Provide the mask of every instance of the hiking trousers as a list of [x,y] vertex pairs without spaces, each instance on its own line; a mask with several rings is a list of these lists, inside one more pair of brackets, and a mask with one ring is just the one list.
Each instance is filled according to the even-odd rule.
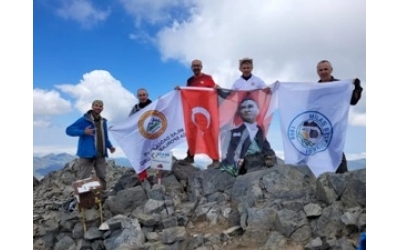
[[106,190],[106,161],[105,157],[101,157],[97,158],[80,158],[78,172],[78,177],[79,179],[83,179],[90,178],[92,174],[93,168],[95,171],[96,176],[100,179],[102,186],[103,190]]
[[337,170],[336,169],[336,173],[343,173],[348,172],[347,164],[347,160],[345,155],[343,152],[342,159],[342,160]]

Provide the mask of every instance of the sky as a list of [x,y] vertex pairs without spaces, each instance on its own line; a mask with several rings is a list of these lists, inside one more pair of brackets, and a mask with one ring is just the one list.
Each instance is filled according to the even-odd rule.
[[[26,203],[30,198],[32,171],[31,154],[62,150],[76,147],[76,140],[65,135],[64,128],[85,112],[93,98],[103,98],[106,102],[104,113],[112,119],[122,119],[136,100],[134,94],[139,87],[147,87],[153,100],[172,89],[177,84],[183,84],[191,72],[188,65],[193,58],[201,58],[204,63],[204,72],[212,74],[220,86],[229,86],[240,74],[237,68],[238,59],[246,56],[254,57],[255,73],[269,83],[275,80],[308,81],[316,80],[315,64],[322,59],[330,59],[334,68],[334,76],[342,79],[358,77],[364,89],[363,97],[358,105],[351,110],[345,151],[357,154],[369,151],[367,162],[368,246],[379,249],[392,247],[397,235],[395,230],[380,230],[397,224],[395,213],[398,177],[396,173],[399,135],[397,131],[398,98],[397,79],[400,37],[397,33],[399,20],[397,1],[372,1],[346,0],[262,1],[150,1],[116,1],[50,1],[36,0],[32,1],[2,1],[0,11],[2,37],[0,44],[3,89],[0,100],[3,163],[1,188],[4,202],[12,202],[13,206],[1,206],[0,213],[10,215],[5,218],[10,233],[6,239],[20,241],[19,235],[11,232],[25,230],[28,237],[32,232],[30,227],[20,227],[20,222],[31,221],[32,211]],[[365,126],[366,103],[368,101],[368,133]],[[274,139],[271,144],[278,149],[279,140]],[[16,211],[15,207],[27,208],[26,212]],[[30,95],[33,86],[33,109]],[[28,128],[32,119],[33,129]],[[100,6],[98,2],[110,4]]]
[[[238,64],[239,58],[250,57],[255,61],[253,73],[269,84],[275,81],[317,81],[316,63],[324,58],[330,60],[333,66],[333,75],[340,79],[359,78],[364,89],[363,97],[357,105],[350,108],[345,150],[349,159],[366,157],[366,98],[367,92],[366,69],[366,4],[364,0],[342,1],[303,0],[300,5],[282,1],[253,0],[249,1],[211,0],[193,1],[181,0],[159,1],[132,0],[106,1],[75,0],[61,1],[37,0],[33,2],[33,154],[38,156],[50,153],[68,152],[72,154],[76,152],[77,138],[65,135],[65,128],[89,110],[92,100],[101,98],[104,102],[103,116],[108,119],[109,125],[121,123],[127,116],[132,106],[137,102],[136,93],[138,88],[146,87],[152,100],[172,91],[176,85],[185,85],[187,78],[191,76],[190,63],[193,59],[201,59],[204,65],[203,72],[210,74],[221,87],[229,88],[240,75]],[[278,156],[283,157],[283,147],[279,124],[279,113],[276,113],[268,134],[268,139]],[[125,156],[111,136],[111,141],[116,144],[117,150],[114,156]],[[187,145],[181,145],[185,150]]]

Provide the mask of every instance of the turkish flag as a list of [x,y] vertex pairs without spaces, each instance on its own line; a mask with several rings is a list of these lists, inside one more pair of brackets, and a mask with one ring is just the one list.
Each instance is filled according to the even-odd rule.
[[192,155],[203,153],[207,155],[214,160],[219,160],[219,148],[218,144],[219,138],[219,115],[217,101],[217,94],[215,90],[211,88],[189,87],[181,87],[181,96],[184,116],[186,137],[190,153]]

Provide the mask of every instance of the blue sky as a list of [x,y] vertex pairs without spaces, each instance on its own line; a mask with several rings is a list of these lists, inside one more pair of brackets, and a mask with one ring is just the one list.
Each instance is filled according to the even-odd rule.
[[[345,149],[349,159],[366,156],[366,97],[367,93],[366,70],[366,4],[364,0],[340,0],[334,1],[304,0],[300,6],[284,1],[272,1],[256,0],[248,1],[212,0],[193,1],[180,0],[160,1],[132,0],[106,1],[73,0],[63,1],[38,0],[33,3],[33,155],[62,152],[75,153],[77,139],[65,135],[65,128],[89,109],[92,99],[103,99],[105,104],[103,114],[109,121],[110,125],[120,122],[126,117],[130,109],[137,101],[135,96],[137,88],[146,87],[153,100],[173,90],[176,85],[184,85],[187,78],[191,76],[190,61],[197,58],[202,60],[204,65],[203,72],[211,74],[217,83],[223,87],[229,88],[240,75],[238,68],[238,60],[243,57],[251,57],[255,60],[253,73],[268,83],[278,81],[317,81],[316,63],[325,58],[333,63],[333,76],[342,79],[359,78],[364,89],[363,97],[357,106],[350,108],[349,121]],[[283,151],[277,113],[267,134],[271,145],[279,154]],[[117,144],[116,156],[124,156]]]

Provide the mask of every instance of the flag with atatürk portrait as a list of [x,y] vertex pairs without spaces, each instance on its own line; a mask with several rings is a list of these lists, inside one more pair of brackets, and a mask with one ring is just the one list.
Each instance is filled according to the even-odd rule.
[[272,92],[272,86],[264,89],[250,90],[232,90],[219,88],[217,89],[218,95],[218,105],[220,124],[220,135],[221,155],[223,160],[227,153],[232,129],[238,128],[244,123],[239,113],[239,107],[241,102],[245,99],[249,99],[254,100],[257,105],[258,114],[255,122],[261,127],[264,139],[266,136],[276,107]]
[[217,89],[218,95],[218,107],[220,118],[220,137],[221,153],[222,157],[220,167],[221,171],[226,171],[234,176],[244,172],[243,162],[247,156],[253,155],[257,155],[264,158],[268,156],[276,157],[267,139],[267,133],[276,107],[271,88],[268,87],[263,89],[249,90],[237,90]]

